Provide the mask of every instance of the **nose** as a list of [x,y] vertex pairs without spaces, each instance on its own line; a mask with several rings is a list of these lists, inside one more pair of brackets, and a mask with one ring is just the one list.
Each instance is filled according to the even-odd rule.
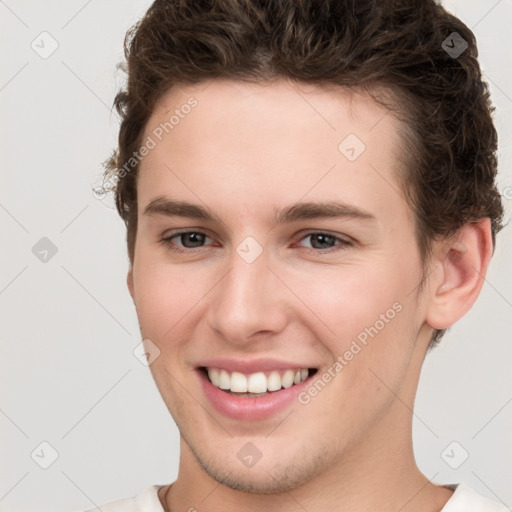
[[257,339],[272,338],[273,334],[279,333],[285,328],[287,321],[287,304],[290,299],[291,294],[278,276],[280,272],[270,267],[266,252],[265,249],[255,261],[246,260],[234,250],[229,263],[229,270],[212,290],[213,295],[208,313],[208,325],[228,343],[242,345],[253,342]]

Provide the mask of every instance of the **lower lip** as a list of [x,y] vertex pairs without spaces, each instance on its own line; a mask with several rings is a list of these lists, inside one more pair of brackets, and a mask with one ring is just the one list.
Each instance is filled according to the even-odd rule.
[[310,377],[304,381],[285,389],[281,389],[280,391],[272,392],[265,396],[252,398],[246,397],[239,397],[223,391],[212,384],[202,370],[198,370],[200,381],[205,394],[215,409],[222,414],[236,420],[251,421],[265,419],[283,410],[291,404],[298,401],[297,397],[299,393],[305,389],[309,384]]

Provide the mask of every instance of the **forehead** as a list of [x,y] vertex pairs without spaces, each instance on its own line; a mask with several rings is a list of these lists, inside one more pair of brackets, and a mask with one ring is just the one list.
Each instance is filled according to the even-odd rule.
[[228,200],[238,212],[260,211],[265,207],[307,199],[343,200],[367,210],[370,205],[374,213],[387,208],[390,202],[397,208],[406,208],[397,178],[400,165],[397,155],[403,147],[399,134],[400,122],[369,96],[361,92],[294,83],[284,80],[263,84],[255,84],[226,80],[214,80],[192,86],[175,86],[160,98],[145,128],[143,142],[151,142],[152,147],[141,162],[138,188],[139,208],[143,208],[155,195],[170,195],[188,199],[208,198],[211,208]]
[[[186,117],[192,117],[187,123],[208,133],[208,139],[214,138],[219,130],[229,133],[234,120],[245,123],[245,132],[256,130],[261,137],[266,131],[271,138],[274,134],[270,128],[286,128],[279,139],[285,140],[287,134],[292,135],[298,132],[302,134],[317,132],[321,138],[325,136],[336,139],[348,129],[356,128],[362,138],[383,122],[383,126],[377,132],[387,132],[392,137],[401,124],[382,106],[378,104],[366,93],[358,89],[333,86],[325,87],[282,79],[258,84],[231,80],[218,79],[194,85],[176,85],[160,97],[145,128],[145,134],[148,135],[161,124],[167,123],[167,127],[161,135],[165,138],[171,132],[179,132],[178,127]],[[380,88],[380,94],[386,94],[386,89]],[[194,119],[199,117],[201,122],[194,123]],[[199,111],[201,115],[188,116]]]

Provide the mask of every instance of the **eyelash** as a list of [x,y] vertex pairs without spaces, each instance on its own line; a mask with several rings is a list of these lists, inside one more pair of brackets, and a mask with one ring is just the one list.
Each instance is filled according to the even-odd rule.
[[[342,250],[353,245],[353,243],[346,239],[339,237],[327,232],[313,231],[305,234],[300,240],[301,241],[313,235],[326,235],[332,238],[336,241],[340,242],[338,245],[326,250],[304,247],[301,249],[305,249],[307,253],[313,254],[328,254]],[[170,250],[177,253],[192,253],[204,247],[192,248],[178,248],[172,241],[172,239],[189,234],[198,234],[203,235],[208,238],[210,238],[207,234],[200,231],[185,231],[176,233],[171,236],[162,238],[160,242]]]

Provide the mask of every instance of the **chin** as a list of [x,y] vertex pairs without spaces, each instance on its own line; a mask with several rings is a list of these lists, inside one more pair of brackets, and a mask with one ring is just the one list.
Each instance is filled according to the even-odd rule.
[[289,492],[305,484],[318,476],[329,464],[332,453],[327,452],[315,456],[301,452],[290,454],[279,453],[279,457],[265,460],[265,456],[250,468],[245,468],[236,456],[228,458],[226,452],[220,454],[213,452],[207,453],[203,451],[200,453],[188,444],[198,463],[207,474],[218,483],[237,491],[255,494],[275,494]]
[[206,473],[218,483],[237,491],[254,494],[260,494],[265,495],[282,493],[292,491],[309,480],[307,476],[297,473],[298,468],[294,467],[284,471],[277,471],[273,468],[248,469],[241,473],[238,468],[221,468],[216,465],[206,465],[201,464]]

